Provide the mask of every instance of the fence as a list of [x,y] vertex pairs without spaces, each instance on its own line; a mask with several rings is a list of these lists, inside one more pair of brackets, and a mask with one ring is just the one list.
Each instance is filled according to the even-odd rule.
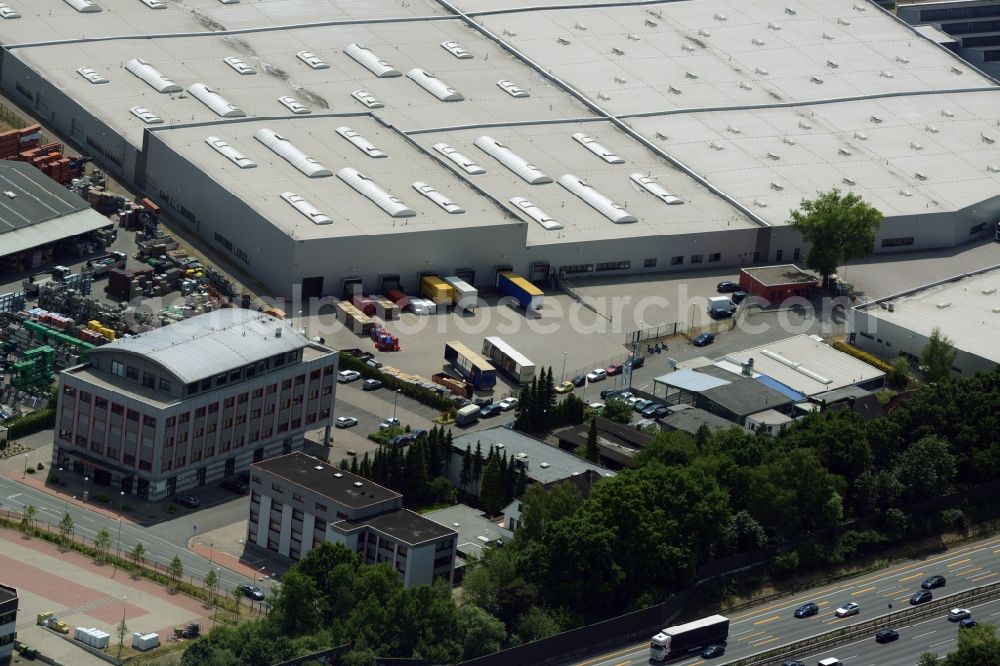
[[556,275],[555,280],[556,287],[561,291],[565,293],[579,303],[599,316],[605,318],[608,322],[612,322],[612,317],[603,313],[596,308],[581,295],[576,290],[575,286],[563,277]]
[[23,129],[28,123],[20,114],[17,110],[0,103],[0,122],[14,129]]
[[630,349],[634,346],[642,343],[659,341],[676,335],[678,330],[678,324],[675,322],[642,328],[631,332],[626,335],[624,343],[626,347]]

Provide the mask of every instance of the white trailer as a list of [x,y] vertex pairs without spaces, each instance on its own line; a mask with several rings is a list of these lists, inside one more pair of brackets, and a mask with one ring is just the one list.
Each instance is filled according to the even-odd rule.
[[478,290],[474,287],[463,280],[455,276],[446,276],[443,280],[454,288],[454,303],[455,307],[469,310],[475,309],[478,304]]

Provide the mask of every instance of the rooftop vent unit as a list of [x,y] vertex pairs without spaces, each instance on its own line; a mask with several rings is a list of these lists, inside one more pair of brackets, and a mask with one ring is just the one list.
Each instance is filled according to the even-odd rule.
[[645,25],[651,27],[657,27],[658,23],[652,19],[646,18],[644,21]]
[[611,52],[616,55],[622,56],[625,55],[625,51],[617,47],[611,47]]
[[142,59],[136,58],[126,62],[125,65],[126,70],[141,79],[153,88],[160,93],[167,93],[182,92],[182,87],[166,77],[162,74],[154,67]]
[[384,108],[384,103],[367,90],[360,89],[352,92],[351,96],[367,108]]
[[927,180],[927,176],[921,172],[915,172],[914,175],[915,178],[922,181],[926,181]]
[[755,67],[755,72],[759,75],[763,76],[767,76],[770,72],[766,69],[761,67],[757,67],[756,69]]
[[796,145],[796,141],[791,137],[787,136],[783,136],[782,138],[782,142],[787,145]]
[[449,214],[461,214],[466,211],[459,205],[426,183],[419,181],[415,181],[412,185],[415,190],[435,203]]
[[739,128],[733,125],[729,125],[726,127],[726,131],[733,134],[740,134],[743,132]]
[[868,136],[862,132],[858,131],[855,131],[853,135],[854,138],[858,140],[865,141],[868,139]]
[[879,75],[883,78],[891,79],[894,78],[894,74],[891,72],[887,70],[881,70]]
[[767,28],[774,31],[778,31],[782,29],[780,25],[776,23],[772,22],[768,22],[767,24]]
[[387,78],[400,77],[401,73],[376,55],[367,47],[359,43],[352,43],[344,48],[344,53],[353,59],[371,72],[377,77],[382,78]]
[[767,203],[764,201],[760,199],[755,198],[752,203],[757,207],[762,208],[767,207]]
[[628,82],[625,78],[618,76],[614,76],[614,81],[619,84],[624,84]]
[[925,131],[926,131],[930,133],[935,134],[939,132],[939,130],[936,126],[932,124],[929,124],[924,127]]
[[752,85],[749,83],[745,81],[741,81],[737,84],[741,89],[748,90],[752,90]]
[[629,177],[632,182],[642,191],[644,191],[668,205],[676,205],[683,204],[684,200],[672,194],[651,178],[640,173],[633,173]]
[[963,70],[957,67],[951,65],[950,70],[951,72],[957,75],[961,75],[965,73],[964,72]]
[[441,47],[443,48],[454,56],[459,59],[473,59],[473,54],[465,49],[460,45],[457,42],[449,40],[441,43]]
[[101,12],[103,9],[91,0],[65,0],[63,1],[80,13],[94,13]]
[[942,109],[941,114],[944,117],[953,118],[954,116],[954,112],[953,112],[949,109]]
[[823,32],[821,36],[825,40],[833,40],[834,36],[829,33],[825,32]]
[[539,224],[548,231],[564,229],[563,225],[546,213],[534,203],[523,197],[512,197],[509,202]]
[[837,153],[843,156],[852,156],[853,154],[852,152],[844,148],[839,148]]
[[611,99],[611,97],[607,94],[603,92],[599,92],[598,94],[598,98],[603,101],[607,101]]
[[[291,205],[302,214],[315,224],[320,225],[332,224],[333,220],[328,216],[323,213],[317,208],[302,197],[292,192],[285,192],[280,195],[282,199]],[[321,466],[316,469],[322,469]]]
[[864,12],[866,11],[866,7],[854,3],[853,5],[852,3],[852,8],[860,12]]
[[270,129],[264,128],[257,131],[253,137],[266,146],[276,154],[284,159],[309,178],[328,177],[333,173],[315,159],[306,155],[290,141],[281,135]]
[[799,128],[809,130],[813,128],[813,126],[808,122],[804,120],[799,120],[797,124]]
[[574,27],[574,28],[578,30],[583,31],[587,30],[587,27],[579,22],[575,22]]
[[952,303],[949,301],[943,301],[935,306],[939,309],[945,309],[951,306]]
[[152,9],[166,9],[167,7],[166,3],[162,0],[139,0],[148,7]]
[[550,466],[550,464],[546,462],[542,462],[541,464],[540,462],[540,467],[545,468],[551,467]]
[[913,196],[913,192],[907,189],[903,188],[901,188],[898,192],[899,195],[906,197],[911,197]]
[[227,100],[215,90],[202,83],[193,83],[186,89],[194,98],[201,102],[219,116],[225,118],[237,118],[246,116],[245,112]]
[[231,56],[223,58],[223,62],[229,66],[241,75],[254,75],[257,73],[255,69],[249,65],[240,58],[235,56]]
[[241,169],[254,168],[257,164],[234,148],[222,139],[215,136],[210,136],[206,138],[206,143]]
[[721,22],[728,20],[728,17],[720,13],[716,12],[715,14],[714,12],[714,19]]
[[296,53],[296,57],[311,68],[316,70],[329,68],[329,64],[324,61],[315,54],[309,51],[301,51]]
[[502,32],[504,36],[514,37],[518,34],[517,33],[509,29],[504,28]]
[[393,218],[401,218],[414,217],[417,213],[409,208],[398,198],[379,187],[372,179],[352,167],[344,167],[337,172],[337,177],[381,208]]
[[558,37],[556,40],[558,44],[563,45],[569,45],[571,42],[567,39],[562,37]]
[[842,26],[847,26],[851,25],[851,24],[850,20],[841,17],[837,19],[836,23]]
[[363,486],[363,484],[361,481],[357,481],[352,485],[359,488]]
[[[337,471],[334,475],[335,478],[342,478],[343,474]],[[317,466],[314,468],[318,471],[323,469],[322,466]]]
[[690,79],[698,79],[699,77],[693,73],[689,71],[685,71],[685,78]]
[[751,40],[751,44],[755,46],[763,46],[767,43],[765,41],[758,38],[752,38]]
[[669,87],[668,85],[668,90],[670,93],[678,95],[682,93],[682,91],[674,86],[670,85]]
[[846,176],[842,178],[842,182],[850,186],[853,186],[857,184],[855,180]]
[[452,102],[463,101],[464,97],[458,92],[433,75],[420,68],[413,68],[405,75],[412,80],[425,90],[440,100],[446,102]]
[[501,80],[496,82],[496,85],[513,97],[516,98],[525,98],[530,97],[530,94],[524,89],[512,82],[507,80]]
[[831,60],[827,60],[825,65],[829,68],[833,68],[834,69],[839,68],[839,64],[835,61]]
[[627,40],[636,41],[640,41],[640,36],[635,33],[630,32],[626,33],[626,35]]
[[440,153],[455,163],[465,171],[472,175],[482,175],[488,173],[485,169],[446,143],[437,143],[432,147]]
[[999,166],[992,164],[988,164],[986,168],[988,172],[995,173],[1000,173],[1000,166]]
[[911,61],[909,59],[903,56],[899,55],[895,56],[895,61],[900,63],[903,64],[907,64]]
[[646,9],[647,13],[653,16],[658,18],[662,18],[662,9]]
[[389,156],[379,149],[357,132],[349,127],[345,126],[341,126],[335,129],[337,134],[343,137],[368,156],[372,158],[386,158]]
[[910,148],[914,150],[922,150],[923,148],[922,144],[915,142],[911,141],[909,145]]
[[634,223],[638,221],[636,217],[631,214],[622,206],[614,202],[608,197],[595,189],[583,180],[572,174],[565,174],[557,181],[568,191],[582,199],[586,203],[613,222],[618,224],[625,223]]
[[707,38],[711,36],[711,34],[708,30],[702,29],[698,29],[697,33],[700,37],[704,37]]
[[681,45],[682,50],[686,51],[687,52],[692,52],[695,50],[694,47],[689,44],[685,42]]
[[981,133],[981,137],[982,141],[988,144],[993,144],[995,143],[995,139],[991,136],[984,133]]
[[824,80],[821,78],[817,76],[810,76],[810,81],[816,84],[823,84]]
[[110,80],[92,68],[88,67],[81,67],[76,70],[78,74],[93,84],[103,84],[110,83]]
[[17,198],[18,196],[15,192],[8,190],[3,192],[4,195],[11,199]]
[[773,190],[778,191],[783,191],[784,187],[780,184],[775,182],[771,182],[769,187]]
[[880,124],[884,121],[883,120],[880,116],[874,115],[873,114],[870,118],[871,123]]
[[997,288],[988,288],[986,289],[981,290],[982,295],[991,295],[997,292]]
[[769,151],[766,155],[767,158],[773,160],[781,160],[780,156],[774,153],[770,152]]
[[709,147],[715,150],[719,151],[724,150],[724,146],[717,142],[713,141],[714,142],[710,142]]
[[509,148],[492,137],[486,135],[478,137],[473,144],[482,150],[527,182],[533,185],[552,183],[552,179],[526,160],[515,153]]
[[572,138],[591,152],[610,164],[624,164],[626,160],[615,154],[591,137],[583,133],[573,133]]
[[668,140],[669,136],[664,133],[660,131],[656,131],[655,134],[656,138],[660,140]]

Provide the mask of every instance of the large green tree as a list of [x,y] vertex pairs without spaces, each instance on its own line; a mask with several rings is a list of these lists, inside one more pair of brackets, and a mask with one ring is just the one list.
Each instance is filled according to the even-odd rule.
[[917,441],[901,454],[893,471],[901,484],[904,499],[908,502],[915,502],[952,492],[956,473],[955,457],[950,453],[948,442],[940,437],[926,436]]
[[874,250],[876,234],[883,219],[882,213],[852,192],[844,193],[835,188],[830,191],[821,193],[813,200],[805,199],[800,202],[800,210],[790,211],[791,225],[810,246],[805,257],[805,264],[826,277],[836,272],[839,266],[849,260],[866,256]]
[[532,541],[540,539],[547,525],[555,521],[570,515],[578,509],[582,499],[576,487],[570,483],[558,483],[548,487],[538,484],[529,487],[521,499],[520,522],[515,533],[515,538],[520,541]]
[[951,377],[953,367],[958,351],[953,347],[953,343],[938,327],[934,327],[928,342],[920,352],[920,363],[928,382],[941,382]]
[[585,458],[590,461],[595,463],[599,462],[598,430],[597,429],[596,418],[591,418],[586,443],[585,454]]
[[957,648],[941,659],[932,653],[924,653],[920,658],[917,666],[1000,666],[1000,642],[994,625],[981,625],[959,631],[958,635]]
[[479,497],[484,509],[489,516],[497,516],[504,507],[504,497],[499,458],[492,451],[483,470]]

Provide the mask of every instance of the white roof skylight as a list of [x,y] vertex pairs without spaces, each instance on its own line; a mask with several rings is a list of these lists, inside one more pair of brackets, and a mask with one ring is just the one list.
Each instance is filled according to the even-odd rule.
[[535,166],[515,153],[509,148],[492,137],[483,135],[477,138],[473,144],[478,147],[512,171],[528,183],[534,185],[551,183],[552,179]]
[[401,218],[414,217],[417,213],[408,207],[397,197],[384,190],[371,179],[356,169],[349,167],[344,167],[337,172],[337,177],[378,206],[393,218]]
[[332,224],[333,220],[328,216],[319,211],[316,207],[297,194],[290,192],[283,192],[280,197],[295,208],[314,223],[320,225]]
[[450,214],[461,214],[466,211],[459,205],[431,186],[424,182],[420,181],[416,181],[412,185],[415,190],[420,194],[426,197]]
[[558,179],[558,183],[613,222],[618,224],[625,223],[634,223],[639,220],[622,206],[614,202],[608,197],[595,189],[583,180],[572,174],[566,174]]
[[591,152],[610,164],[624,164],[626,160],[615,154],[591,137],[583,133],[574,133],[571,137]]
[[163,75],[154,67],[142,59],[136,58],[126,62],[125,65],[126,70],[141,79],[153,88],[160,93],[167,93],[182,92],[182,87]]
[[336,128],[336,133],[346,139],[371,158],[388,158],[387,154],[379,149],[357,132],[349,127],[345,126]]
[[352,43],[343,49],[347,55],[363,66],[379,78],[389,78],[401,76],[401,73],[376,55],[367,47],[362,44],[356,43]]
[[412,80],[428,92],[442,101],[449,102],[463,101],[464,97],[458,92],[433,75],[420,68],[413,68],[405,75]]
[[309,178],[328,177],[333,173],[321,164],[317,160],[306,155],[289,140],[270,129],[266,128],[256,131],[254,137]]
[[214,136],[210,136],[206,138],[206,143],[219,153],[228,159],[241,169],[254,168],[257,164],[234,148],[221,138]]
[[231,103],[215,90],[201,83],[193,83],[186,89],[193,97],[201,102],[221,117],[227,118],[246,117],[245,112]]
[[659,199],[669,205],[684,204],[683,200],[669,192],[654,180],[650,177],[646,176],[641,173],[633,173],[629,177],[632,182],[641,190]]
[[79,12],[84,13],[94,13],[103,11],[101,7],[91,0],[64,0],[64,2]]
[[468,173],[472,175],[482,175],[487,173],[486,169],[482,167],[475,162],[446,143],[437,143],[432,147],[440,153],[455,163]]
[[563,225],[546,213],[534,203],[523,197],[512,197],[510,201],[516,208],[530,217],[548,231],[564,229]]

